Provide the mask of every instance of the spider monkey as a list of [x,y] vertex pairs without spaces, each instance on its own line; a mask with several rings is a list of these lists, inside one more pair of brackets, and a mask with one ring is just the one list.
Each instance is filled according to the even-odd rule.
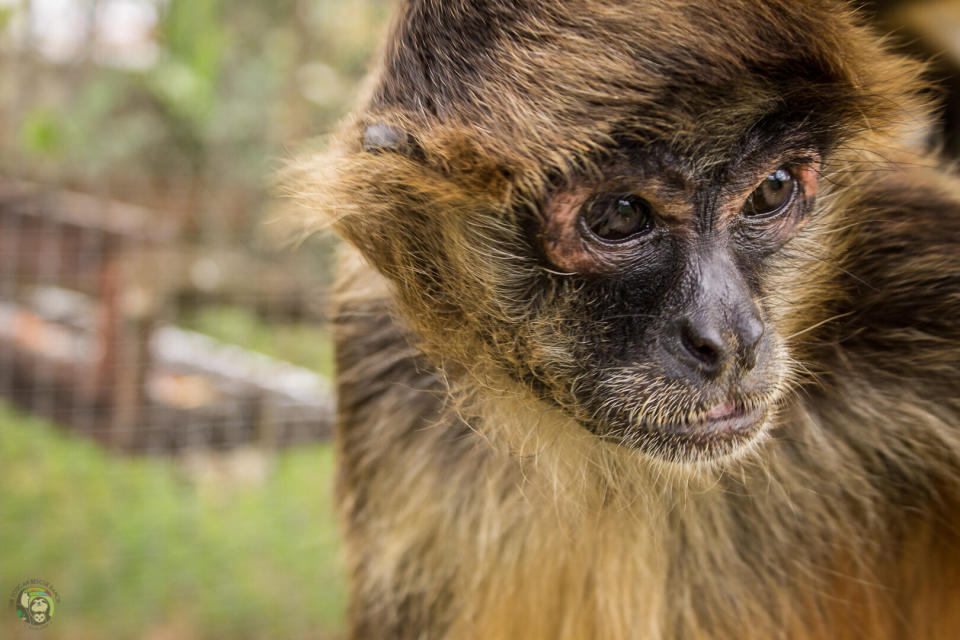
[[329,225],[345,239],[335,309],[339,399],[339,497],[351,584],[351,639],[500,639],[709,640],[960,638],[960,181],[924,145],[932,111],[919,64],[891,53],[854,10],[836,0],[524,0],[408,0],[402,2],[364,100],[323,152],[300,161],[295,180],[312,228]]

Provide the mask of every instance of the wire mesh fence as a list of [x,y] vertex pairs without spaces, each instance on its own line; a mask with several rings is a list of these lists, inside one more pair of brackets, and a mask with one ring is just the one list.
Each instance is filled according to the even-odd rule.
[[387,17],[388,4],[380,0],[0,0],[0,592],[0,639],[32,633],[29,621],[16,615],[21,588],[26,582],[59,595],[52,624],[42,632],[52,638],[265,638],[328,637],[341,623],[343,600],[331,499],[332,350],[324,321],[333,243],[321,237],[292,250],[271,238],[271,183],[293,147],[312,133],[327,131],[351,103]]
[[[384,13],[380,3],[259,2],[247,0],[226,5],[214,0],[26,0],[1,4],[4,85],[11,89],[0,106],[6,128],[0,187],[0,290],[4,317],[0,394],[25,409],[127,451],[175,451],[202,446],[221,448],[256,443],[273,447],[326,438],[330,431],[329,352],[322,329],[329,246],[292,253],[269,247],[262,231],[271,172],[282,160],[287,143],[327,127],[349,102]],[[309,37],[317,31],[342,32],[340,20],[353,24],[358,44],[343,50]],[[314,342],[311,359],[289,362],[280,345],[292,332]]]

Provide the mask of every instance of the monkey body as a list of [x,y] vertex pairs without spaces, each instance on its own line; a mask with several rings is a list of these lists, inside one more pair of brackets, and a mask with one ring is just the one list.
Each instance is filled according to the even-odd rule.
[[305,161],[299,187],[309,207],[360,251],[345,248],[335,311],[339,398],[339,493],[352,586],[352,638],[545,639],[953,638],[960,634],[957,511],[960,480],[960,183],[916,147],[925,111],[915,66],[891,55],[837,3],[735,2],[696,6],[681,2],[422,2],[410,1],[400,13],[365,106],[344,127],[326,155]]
[[[836,346],[828,378],[782,407],[777,428],[752,457],[713,468],[663,469],[598,442],[555,409],[517,393],[456,404],[394,323],[381,278],[353,255],[344,261],[339,330],[342,410],[349,428],[340,432],[341,488],[354,586],[352,616],[356,638],[876,638],[954,638],[960,629],[957,518],[956,366],[949,355],[920,364],[916,375],[907,363],[919,354],[912,334],[888,342],[891,352]],[[910,331],[922,332],[921,309],[912,309]],[[464,424],[466,415],[493,422],[485,427]],[[889,268],[916,276],[920,273],[896,261]],[[516,442],[489,442],[505,433],[519,434]],[[913,304],[913,291],[903,288],[904,304]],[[934,257],[921,251],[912,258],[920,262]]]

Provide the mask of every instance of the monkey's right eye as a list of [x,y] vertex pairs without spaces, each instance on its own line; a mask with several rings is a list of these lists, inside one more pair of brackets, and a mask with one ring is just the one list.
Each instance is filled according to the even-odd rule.
[[651,206],[640,197],[629,195],[610,195],[599,198],[588,204],[581,213],[582,222],[592,235],[607,243],[619,243],[648,232],[653,229],[653,214]]

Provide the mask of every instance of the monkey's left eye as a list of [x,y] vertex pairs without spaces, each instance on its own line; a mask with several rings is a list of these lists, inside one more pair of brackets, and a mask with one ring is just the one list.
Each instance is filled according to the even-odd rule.
[[650,231],[653,227],[653,216],[651,206],[643,199],[633,195],[611,195],[602,197],[591,203],[583,210],[581,219],[592,234],[603,241],[614,243],[618,243]]
[[749,196],[742,210],[744,215],[754,217],[770,217],[785,209],[792,201],[797,188],[797,181],[788,166],[783,166],[768,176]]

